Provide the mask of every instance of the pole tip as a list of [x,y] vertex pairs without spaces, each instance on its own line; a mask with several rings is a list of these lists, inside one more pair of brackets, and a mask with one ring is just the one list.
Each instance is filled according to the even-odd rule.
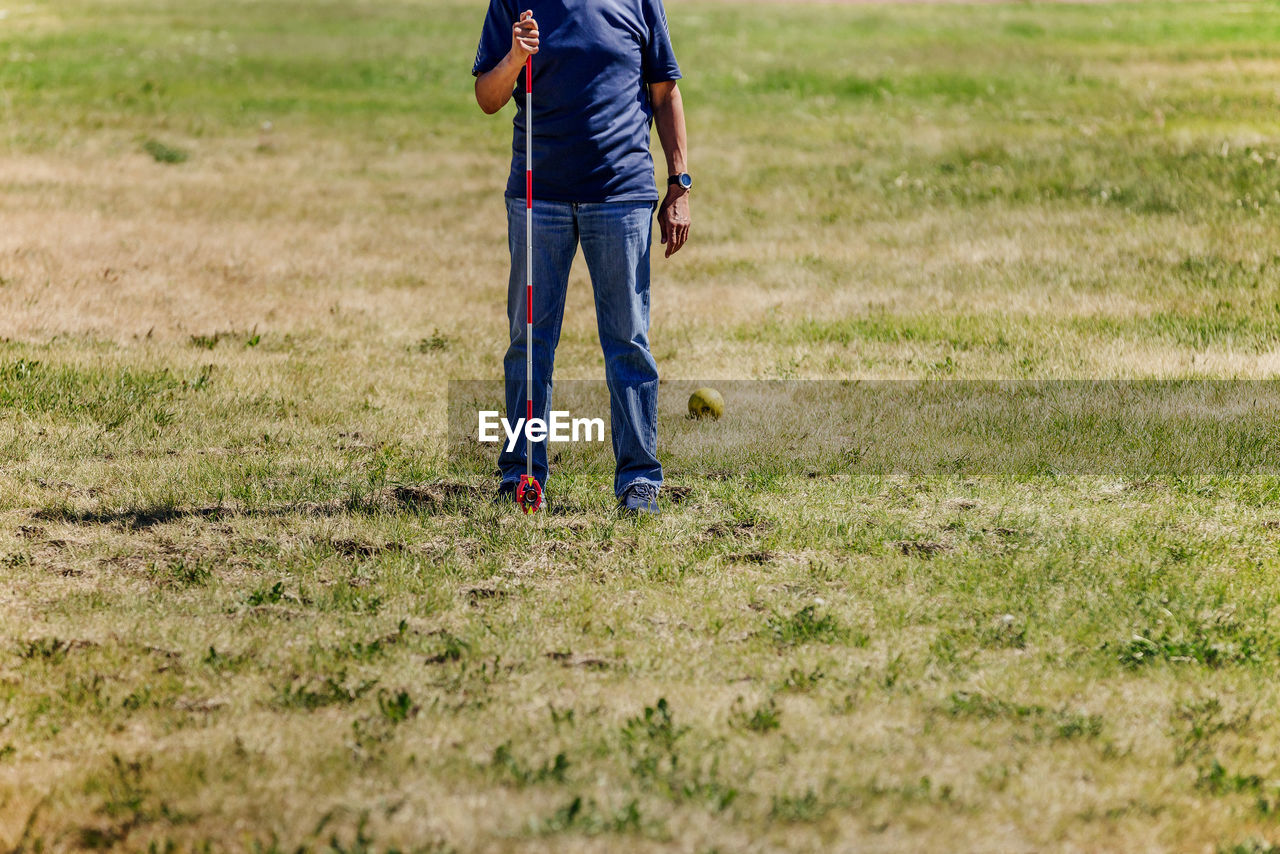
[[543,505],[543,492],[540,484],[532,475],[524,474],[521,478],[516,490],[516,497],[517,503],[525,514],[536,513]]

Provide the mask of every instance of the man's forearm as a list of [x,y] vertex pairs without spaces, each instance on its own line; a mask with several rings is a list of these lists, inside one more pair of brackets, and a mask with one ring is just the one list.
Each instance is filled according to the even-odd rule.
[[[669,176],[688,171],[685,120],[681,96],[675,81],[651,84],[650,95],[654,118],[667,163]],[[688,237],[690,225],[688,190],[681,186],[669,186],[657,216],[663,242],[666,246],[665,257],[670,257],[683,246]]]
[[665,156],[669,175],[687,172],[687,145],[685,120],[681,95],[678,87],[674,82],[668,85],[654,84],[652,88],[653,98],[654,120]]
[[522,62],[515,61],[509,52],[498,65],[489,71],[481,74],[476,78],[475,87],[476,100],[486,114],[497,113],[511,99],[515,85],[524,66]]

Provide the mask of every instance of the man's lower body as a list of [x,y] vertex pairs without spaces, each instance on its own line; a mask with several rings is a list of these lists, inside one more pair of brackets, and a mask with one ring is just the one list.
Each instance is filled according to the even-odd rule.
[[[614,490],[620,498],[635,488],[655,494],[663,479],[656,453],[658,373],[648,345],[650,266],[653,202],[570,203],[535,200],[533,211],[533,417],[549,418],[554,357],[561,330],[569,273],[577,248],[581,245],[592,283],[599,334],[611,404],[611,434],[616,463]],[[506,198],[511,268],[508,291],[510,344],[504,359],[507,416],[511,423],[526,416],[526,353],[525,200]],[[513,450],[500,453],[499,464],[504,488],[516,483],[527,468],[523,430]],[[548,475],[547,442],[536,442],[533,448],[533,474],[544,486]]]

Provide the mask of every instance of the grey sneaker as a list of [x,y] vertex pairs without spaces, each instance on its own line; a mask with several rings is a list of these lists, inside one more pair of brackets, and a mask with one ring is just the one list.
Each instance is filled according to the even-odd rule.
[[619,500],[618,509],[620,513],[636,516],[645,515],[657,516],[660,512],[658,502],[658,487],[648,482],[635,482],[626,488]]

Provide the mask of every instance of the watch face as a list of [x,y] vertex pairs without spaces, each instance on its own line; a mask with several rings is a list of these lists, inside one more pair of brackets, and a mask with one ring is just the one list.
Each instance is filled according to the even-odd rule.
[[692,177],[687,173],[682,173],[678,178],[680,184],[683,188],[688,189],[692,187]]

